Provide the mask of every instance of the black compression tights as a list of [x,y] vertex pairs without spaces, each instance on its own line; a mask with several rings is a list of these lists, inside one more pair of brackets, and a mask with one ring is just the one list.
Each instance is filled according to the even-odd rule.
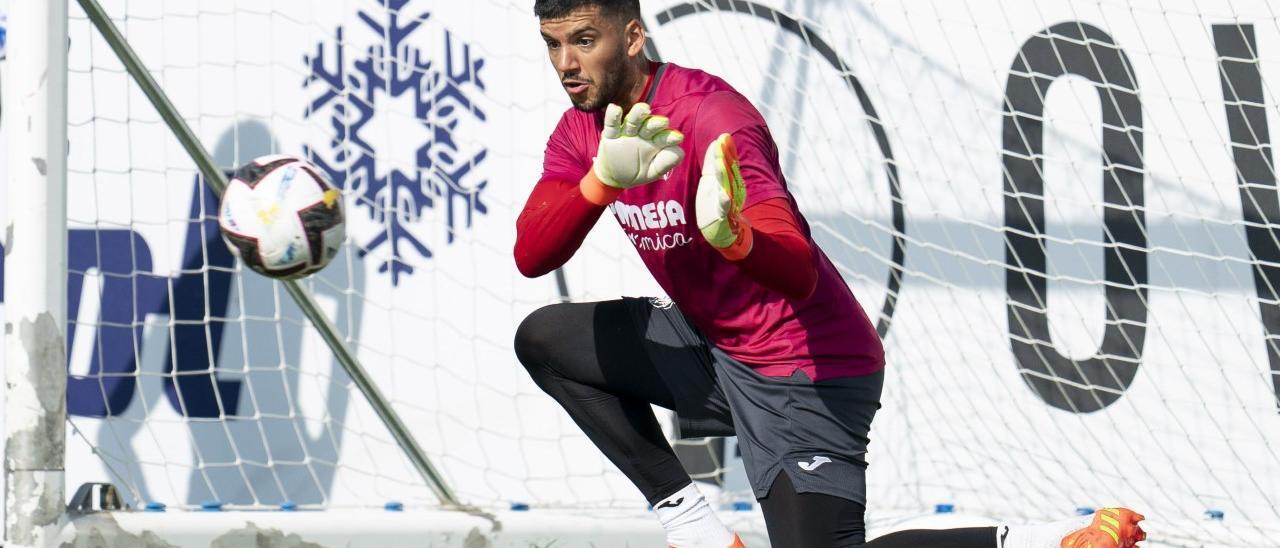
[[994,527],[983,527],[941,530],[905,530],[882,536],[864,543],[863,505],[847,499],[818,493],[796,493],[786,472],[780,472],[772,485],[768,496],[759,500],[761,505],[771,543],[774,548],[829,547],[863,546],[867,548],[991,548],[996,546],[996,531]]
[[515,353],[539,387],[559,402],[592,442],[639,488],[650,504],[654,504],[689,484],[690,480],[660,428],[649,404],[674,409],[673,397],[649,359],[642,342],[643,332],[638,329],[624,301],[607,301],[596,303],[566,303],[544,307],[530,314],[518,328],[515,339]]
[[[515,340],[515,352],[537,385],[560,403],[593,443],[638,487],[652,505],[691,482],[665,438],[649,404],[674,409],[673,397],[649,359],[642,342],[644,334],[622,300],[594,303],[570,303],[547,306],[531,313],[518,328]],[[796,493],[785,473],[780,473],[768,496],[760,500],[774,548],[817,548],[861,545],[863,537],[863,505],[846,499],[817,493]],[[965,529],[900,531],[865,543],[866,547],[989,548],[995,545],[994,527]]]

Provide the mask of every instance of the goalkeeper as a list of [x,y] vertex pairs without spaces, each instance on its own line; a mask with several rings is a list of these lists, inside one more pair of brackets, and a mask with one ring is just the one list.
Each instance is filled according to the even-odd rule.
[[[763,510],[771,542],[780,548],[863,545],[867,436],[880,399],[885,355],[876,331],[829,259],[815,244],[781,173],[776,146],[759,112],[723,80],[698,70],[648,61],[642,53],[645,39],[637,0],[536,0],[534,9],[551,62],[573,105],[563,114],[546,147],[543,172],[518,219],[514,259],[524,276],[542,276],[567,262],[604,211],[610,208],[652,275],[671,298],[556,304],[539,309],[524,320],[516,335],[515,352],[538,386],[559,402],[592,441],[643,492],[666,531],[668,544],[684,548],[741,546],[741,541],[720,522],[674,455],[649,406],[654,403],[677,412],[680,437],[737,435],[749,481]],[[873,540],[867,546],[966,547],[1115,546],[1131,546],[1143,537],[1137,515],[1125,509],[1109,509],[1074,520],[1029,526],[903,531]]]

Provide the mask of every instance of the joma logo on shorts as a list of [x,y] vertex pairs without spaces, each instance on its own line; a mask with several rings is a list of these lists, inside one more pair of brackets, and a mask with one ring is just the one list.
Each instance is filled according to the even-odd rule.
[[797,463],[799,467],[806,471],[813,471],[823,464],[833,462],[828,457],[822,456],[814,456],[811,462],[799,461]]
[[685,213],[680,203],[674,200],[667,200],[636,206],[620,202],[616,202],[611,206],[615,215],[623,226],[636,230],[659,229],[678,225],[687,224]]

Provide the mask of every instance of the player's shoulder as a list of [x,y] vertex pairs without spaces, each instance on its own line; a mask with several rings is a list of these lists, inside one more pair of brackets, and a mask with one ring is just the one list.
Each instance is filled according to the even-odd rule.
[[572,144],[571,148],[594,148],[594,145],[589,145],[593,138],[598,136],[602,128],[602,112],[585,112],[571,106],[562,113],[558,122],[551,133],[549,140]]
[[603,114],[598,112],[585,112],[570,105],[562,114],[556,127],[556,131],[572,130],[586,128],[592,126],[594,122],[594,118],[598,118]]
[[744,116],[760,119],[761,117],[757,110],[747,98],[726,81],[718,76],[699,69],[684,67],[668,62],[663,79],[662,102],[667,102],[697,114],[696,118],[732,116]]
[[680,104],[691,106],[699,103],[709,97],[723,95],[734,95],[741,96],[731,85],[718,76],[699,69],[680,66],[674,63],[664,63],[658,76],[658,90],[654,102],[655,106],[665,104]]

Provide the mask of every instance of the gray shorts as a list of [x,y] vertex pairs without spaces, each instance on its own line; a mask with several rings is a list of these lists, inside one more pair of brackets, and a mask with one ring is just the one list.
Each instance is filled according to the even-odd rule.
[[680,438],[737,435],[747,475],[757,499],[766,496],[779,471],[786,470],[798,493],[814,492],[835,496],[866,504],[865,461],[870,424],[880,406],[883,372],[814,383],[800,371],[788,378],[762,376],[714,346],[666,299],[626,298],[627,304],[644,333],[646,351],[674,397]]

